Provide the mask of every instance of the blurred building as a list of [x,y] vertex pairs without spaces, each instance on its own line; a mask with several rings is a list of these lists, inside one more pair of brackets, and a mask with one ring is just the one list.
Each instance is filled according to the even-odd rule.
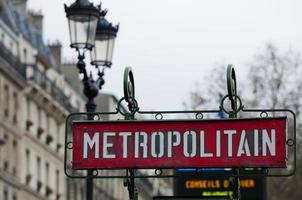
[[[85,180],[73,179],[66,178],[63,170],[64,166],[63,159],[64,154],[63,149],[64,142],[65,120],[67,115],[72,112],[85,110],[85,99],[82,94],[82,85],[79,80],[76,67],[61,64],[61,46],[58,41],[48,46],[43,43],[43,14],[38,12],[29,12],[26,7],[27,0],[0,0],[0,141],[4,140],[6,144],[0,144],[0,200],[40,200],[44,199],[57,200],[76,200],[85,199]],[[106,180],[95,180],[94,199],[128,199],[128,191],[123,185],[123,179],[108,179]],[[136,180],[140,199],[152,199],[153,195],[165,193],[162,186],[169,187],[165,181],[149,179]],[[98,103],[99,111],[115,111],[117,100],[116,96],[103,94],[98,97]],[[114,174],[110,170],[108,174]]]
[[63,170],[64,121],[68,113],[84,109],[85,102],[71,86],[66,81],[64,76],[60,71],[60,67],[52,55],[50,50],[43,42],[42,36],[43,34],[43,17],[41,13],[27,12],[26,7],[26,0],[21,0],[17,1],[1,0],[0,3],[0,122],[0,136],[6,143],[0,147],[0,199],[6,200],[29,199],[65,199],[66,193],[66,181]]

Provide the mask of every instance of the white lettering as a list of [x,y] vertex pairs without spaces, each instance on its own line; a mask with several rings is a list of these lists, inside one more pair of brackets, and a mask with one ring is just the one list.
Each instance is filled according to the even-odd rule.
[[167,155],[168,157],[172,157],[172,147],[173,133],[172,131],[168,131],[167,135],[168,133],[167,148]]
[[221,138],[221,134],[220,130],[217,130],[216,133],[216,156],[219,157],[221,156],[221,140],[220,142]]
[[[183,140],[184,144],[183,148],[183,152],[185,157],[192,157],[196,156],[196,132],[194,131],[187,131],[184,133]],[[189,153],[189,144],[188,137],[191,136],[191,153]]]
[[173,131],[173,135],[177,136],[174,138],[176,138],[172,145],[174,147],[180,145],[181,142],[180,137],[180,133],[177,131]]
[[[139,156],[139,147],[142,147],[143,151],[143,158],[147,158],[147,136],[148,136],[146,132],[136,132],[135,137],[136,142],[135,149],[135,158],[138,158]],[[140,138],[142,138],[142,141],[140,141]]]
[[137,158],[139,157],[139,132],[135,132],[135,146],[134,150],[135,148],[134,157]]
[[108,141],[108,137],[113,137],[117,134],[114,132],[103,132],[103,158],[114,158],[116,157],[115,154],[109,154],[108,148],[113,147],[113,143],[109,143]]
[[[180,133],[176,131],[168,131],[168,135],[167,148],[167,155],[168,157],[172,157],[172,151],[173,147],[180,145]],[[175,138],[174,142],[173,139],[174,137],[172,136],[175,136]]]
[[130,135],[131,137],[131,132],[121,132],[120,131],[119,136],[122,136],[123,144],[123,158],[127,158],[128,154],[128,139]]
[[200,131],[200,156],[203,157],[213,157],[213,153],[209,152],[205,152],[205,144],[204,131]]
[[259,156],[259,134],[257,129],[255,129],[254,132],[254,156]]
[[270,155],[275,156],[276,154],[276,148],[275,129],[272,129],[271,132],[271,140],[268,134],[268,131],[265,129],[263,129],[262,132],[262,155],[265,156],[267,155],[267,146],[270,152]]
[[236,130],[224,130],[224,134],[227,134],[228,138],[228,157],[232,157],[232,153],[233,155],[232,150],[232,138],[233,134],[236,134]]
[[92,149],[94,147],[95,149],[95,153],[94,158],[99,158],[99,132],[95,132],[93,135],[93,136],[92,140],[87,132],[84,132],[84,135],[83,156],[84,159],[88,158],[88,148]]
[[241,156],[242,154],[246,154],[247,156],[251,156],[251,155],[248,143],[246,137],[246,132],[247,131],[243,130],[240,137],[239,148],[238,146],[237,156]]
[[[164,134],[161,132],[153,132],[151,135],[151,153],[152,157],[159,157],[157,158],[163,157],[164,153]],[[156,141],[156,137],[159,137],[158,144]],[[159,147],[158,152],[156,152],[156,147]]]

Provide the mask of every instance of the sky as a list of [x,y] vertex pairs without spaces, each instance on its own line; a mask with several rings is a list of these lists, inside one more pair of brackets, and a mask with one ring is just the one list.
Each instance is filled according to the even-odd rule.
[[[102,0],[102,7],[109,10],[106,18],[115,24],[121,23],[116,41],[112,68],[105,71],[105,84],[102,91],[108,93],[112,93],[119,98],[123,96],[123,74],[125,66],[131,66],[134,74],[136,98],[141,110],[184,110],[182,103],[187,102],[196,82],[201,82],[215,66],[231,64],[235,66],[239,88],[244,81],[248,71],[248,66],[256,53],[262,50],[267,42],[273,43],[281,50],[292,48],[302,52],[302,0],[296,0],[173,0]],[[49,42],[60,41],[63,45],[63,54],[64,60],[75,60],[77,55],[75,51],[69,48],[69,35],[67,21],[63,5],[65,2],[68,6],[76,0],[53,0],[49,1],[33,0],[28,0],[28,8],[35,10],[41,10],[44,15],[44,41]],[[96,5],[101,2],[89,0]]]

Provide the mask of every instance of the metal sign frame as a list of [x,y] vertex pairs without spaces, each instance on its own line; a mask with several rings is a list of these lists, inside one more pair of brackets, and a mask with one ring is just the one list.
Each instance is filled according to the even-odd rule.
[[[239,116],[250,116],[262,118],[276,117],[277,116],[287,117],[287,133],[285,147],[286,145],[287,157],[287,166],[291,166],[284,169],[273,169],[265,168],[263,174],[248,175],[242,174],[234,174],[233,177],[257,176],[276,177],[281,177],[292,176],[296,170],[296,115],[291,109],[250,109],[244,107],[241,100],[236,93],[236,83],[235,74],[232,67],[228,67],[228,88],[229,94],[222,98],[219,108],[215,110],[196,110],[174,111],[142,111],[139,107],[134,95],[134,83],[133,74],[130,68],[126,68],[124,78],[124,89],[125,97],[119,100],[116,111],[110,112],[102,112],[92,113],[88,112],[80,113],[73,113],[68,116],[66,120],[64,155],[64,171],[66,175],[71,178],[80,178],[84,179],[89,178],[122,178],[126,179],[131,178],[170,178],[175,177],[172,170],[154,169],[154,174],[142,174],[136,169],[115,170],[121,172],[117,175],[107,175],[106,171],[110,170],[112,169],[94,169],[92,175],[87,175],[81,170],[73,170],[70,165],[71,163],[73,144],[73,140],[71,132],[71,126],[74,121],[79,120],[85,120],[89,118],[98,121],[109,116],[113,116],[122,120],[134,120],[142,118],[148,118],[152,117],[156,120],[162,120],[169,119],[170,116],[181,115],[183,119],[198,120],[205,120],[209,118],[215,118],[220,113],[228,114],[232,118]],[[125,110],[124,105],[125,101],[128,105],[129,111]],[[231,101],[231,109],[227,105],[227,100]],[[196,167],[196,173],[202,174]],[[219,174],[215,174],[214,176],[219,176]]]

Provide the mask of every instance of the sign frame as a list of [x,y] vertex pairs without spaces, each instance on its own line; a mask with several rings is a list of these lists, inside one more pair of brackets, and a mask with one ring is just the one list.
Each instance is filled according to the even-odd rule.
[[[287,130],[286,144],[287,157],[292,157],[286,161],[291,161],[292,168],[288,169],[281,170],[275,171],[266,167],[262,175],[256,174],[254,176],[276,177],[286,177],[294,175],[296,170],[296,116],[294,112],[288,109],[244,109],[243,106],[240,112],[259,117],[254,117],[255,119],[260,118],[267,118],[271,116],[287,116],[287,127],[292,127],[292,130]],[[118,103],[117,110],[114,112],[81,113],[73,113],[68,116],[65,123],[65,134],[64,157],[64,172],[67,177],[72,178],[87,178],[88,176],[83,174],[80,170],[73,170],[71,167],[73,144],[72,131],[72,124],[76,121],[85,121],[87,117],[92,115],[95,121],[98,121],[104,118],[114,118],[119,120],[117,121],[124,121],[122,116],[129,116],[129,112],[128,114],[121,105],[124,99],[121,99]],[[135,115],[139,118],[143,118],[153,116],[155,121],[160,120],[169,119],[170,116],[177,114],[183,114],[187,115],[188,120],[209,120],[204,118],[205,116],[216,117],[221,112],[223,112],[221,106],[219,110],[200,110],[178,111],[143,111],[137,110]],[[138,173],[132,175],[126,174],[123,172],[115,176],[109,176],[102,173],[108,169],[101,170],[93,169],[94,173],[89,177],[98,178],[147,178],[171,178],[176,176],[172,173],[165,171],[163,168],[151,169],[154,170],[154,174],[143,175]],[[248,176],[243,174],[239,174],[238,177],[243,177]],[[200,175],[200,171],[196,167],[196,173]]]

